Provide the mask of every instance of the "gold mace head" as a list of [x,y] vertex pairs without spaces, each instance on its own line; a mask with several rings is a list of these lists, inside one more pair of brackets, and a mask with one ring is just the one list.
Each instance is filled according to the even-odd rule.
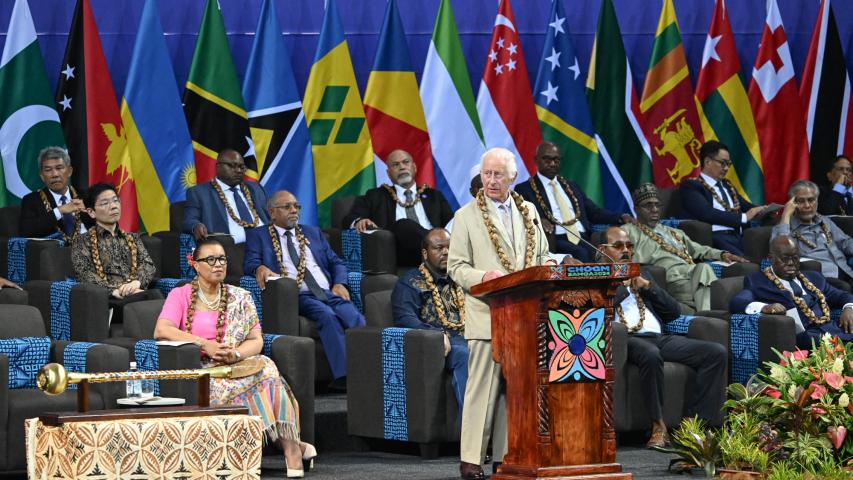
[[49,395],[57,395],[63,392],[67,387],[69,378],[66,370],[61,364],[55,363],[50,363],[41,368],[36,378],[37,387]]

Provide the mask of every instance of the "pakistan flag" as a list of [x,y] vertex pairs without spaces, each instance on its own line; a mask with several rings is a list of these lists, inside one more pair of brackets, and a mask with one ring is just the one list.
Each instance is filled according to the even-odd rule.
[[[0,206],[19,203],[21,198],[32,190],[43,187],[38,175],[38,153],[45,146],[65,146],[63,134],[48,81],[32,18],[26,0],[16,0],[14,6],[0,63],[0,116],[0,156],[2,163],[0,182]],[[75,108],[74,99],[68,99],[69,108]]]

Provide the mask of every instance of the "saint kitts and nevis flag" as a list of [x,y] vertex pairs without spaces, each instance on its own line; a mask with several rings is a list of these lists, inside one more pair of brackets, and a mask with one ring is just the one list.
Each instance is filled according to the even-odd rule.
[[186,118],[192,138],[196,161],[196,175],[198,183],[206,182],[215,177],[215,161],[219,152],[226,149],[233,149],[243,155],[247,169],[244,175],[248,178],[258,180],[259,173],[247,116],[236,71],[228,44],[223,20],[217,0],[207,0],[186,84],[183,101]]
[[518,173],[517,181],[523,181],[536,173],[535,150],[542,139],[519,35],[509,0],[501,0],[494,24],[491,43],[477,98],[477,111],[481,122],[485,143],[491,147],[505,147],[514,153],[517,159]]
[[0,206],[19,203],[21,198],[31,191],[42,187],[36,159],[40,150],[48,146],[64,146],[65,142],[51,91],[31,14],[26,0],[15,0],[0,63],[0,149],[3,165],[3,173],[0,177]]
[[696,97],[701,103],[705,114],[718,139],[728,147],[734,168],[729,169],[727,178],[743,197],[755,205],[764,204],[764,182],[761,151],[752,110],[744,87],[739,75],[740,65],[731,27],[723,0],[717,0],[706,40],[702,58],[702,64],[696,87]]
[[472,198],[469,191],[471,169],[476,165],[485,150],[482,132],[472,89],[451,5],[449,0],[441,0],[423,72],[420,91],[436,167],[436,185],[454,209],[469,202]]
[[625,211],[632,206],[631,193],[640,183],[652,182],[649,145],[642,133],[638,119],[639,107],[630,69],[614,9],[611,0],[602,0],[602,4],[592,51],[589,73],[587,79],[587,95],[594,128],[598,135],[598,146],[604,163],[614,179],[613,183],[603,182],[605,206],[614,211]]
[[535,107],[543,139],[552,142],[559,147],[563,157],[560,174],[575,181],[589,198],[599,205],[604,203],[602,188],[602,170],[599,164],[599,155],[593,126],[584,90],[584,80],[581,76],[579,64],[570,36],[561,0],[555,0],[553,3],[534,89]]
[[[416,183],[435,187],[435,179],[432,152],[423,109],[419,96],[417,80],[411,64],[411,59],[405,34],[395,0],[390,0],[387,5],[373,67],[368,80],[364,98],[365,113],[370,132],[375,153],[383,160],[394,150],[402,149],[410,153],[417,168]],[[382,173],[377,167],[377,181]]]
[[851,85],[840,38],[830,0],[822,0],[816,23],[814,27],[800,85],[799,93],[805,110],[806,131],[810,149],[811,178],[822,178],[825,173],[830,170],[836,156],[843,153],[853,153],[853,109],[851,109]]
[[658,187],[676,187],[684,180],[697,176],[701,168],[699,150],[706,138],[692,87],[686,59],[672,0],[664,0],[640,103],[640,109],[644,131],[652,150],[652,163],[655,182]]
[[766,20],[748,91],[748,96],[754,115],[763,160],[765,187],[765,202],[784,204],[787,200],[787,189],[796,180],[809,177],[808,150],[802,108],[795,81],[794,67],[776,0],[768,0]]
[[129,162],[123,154],[127,142],[118,106],[89,0],[78,0],[76,5],[57,88],[56,103],[72,163],[74,186],[81,190],[94,183],[105,182],[116,185],[121,203],[120,227],[126,231],[139,231],[139,222],[135,186]]
[[282,190],[288,190],[296,196],[302,206],[300,223],[317,226],[316,194],[314,171],[309,135],[300,99],[290,61],[290,55],[281,32],[273,0],[263,0],[253,45],[250,54],[242,93],[245,100],[261,184],[269,194]]
[[169,230],[169,204],[185,200],[186,189],[195,184],[194,161],[192,143],[183,114],[180,97],[175,81],[175,77],[156,7],[156,0],[146,0],[143,9],[132,55],[120,113],[126,136],[126,145],[122,164],[131,164],[131,175],[136,185],[139,213],[146,230],[151,233]]
[[335,198],[362,194],[375,185],[374,155],[369,132],[365,124],[364,109],[356,82],[349,51],[338,12],[334,0],[328,0],[317,49],[306,87],[304,102],[304,109],[311,139],[316,179],[319,223],[322,227],[329,227],[331,218],[331,203]]

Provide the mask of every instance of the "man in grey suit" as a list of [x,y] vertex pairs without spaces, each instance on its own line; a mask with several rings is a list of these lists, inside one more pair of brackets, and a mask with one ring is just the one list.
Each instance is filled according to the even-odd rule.
[[494,148],[487,151],[480,159],[480,173],[483,184],[475,199],[458,210],[454,216],[448,261],[448,274],[465,292],[466,339],[469,347],[469,376],[465,391],[460,450],[461,454],[460,472],[463,479],[485,479],[482,466],[489,437],[493,436],[493,455],[496,466],[500,463],[507,449],[506,406],[502,387],[503,379],[500,365],[495,363],[492,357],[490,312],[488,303],[470,295],[470,289],[475,285],[525,268],[554,262],[548,257],[548,244],[535,206],[509,190],[517,175],[516,160],[511,152],[502,148]]

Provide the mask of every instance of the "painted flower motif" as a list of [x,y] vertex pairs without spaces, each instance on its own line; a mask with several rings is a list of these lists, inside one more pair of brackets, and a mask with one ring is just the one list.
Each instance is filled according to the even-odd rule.
[[827,385],[828,385],[834,389],[838,390],[842,388],[845,382],[844,377],[838,373],[830,372],[824,372],[823,378]]
[[577,309],[571,312],[560,310],[549,310],[549,329],[551,338],[547,345],[550,352],[549,367],[549,382],[558,382],[588,380],[599,380],[605,378],[604,350],[605,344],[604,337],[605,315],[604,309],[600,308],[581,312]]

